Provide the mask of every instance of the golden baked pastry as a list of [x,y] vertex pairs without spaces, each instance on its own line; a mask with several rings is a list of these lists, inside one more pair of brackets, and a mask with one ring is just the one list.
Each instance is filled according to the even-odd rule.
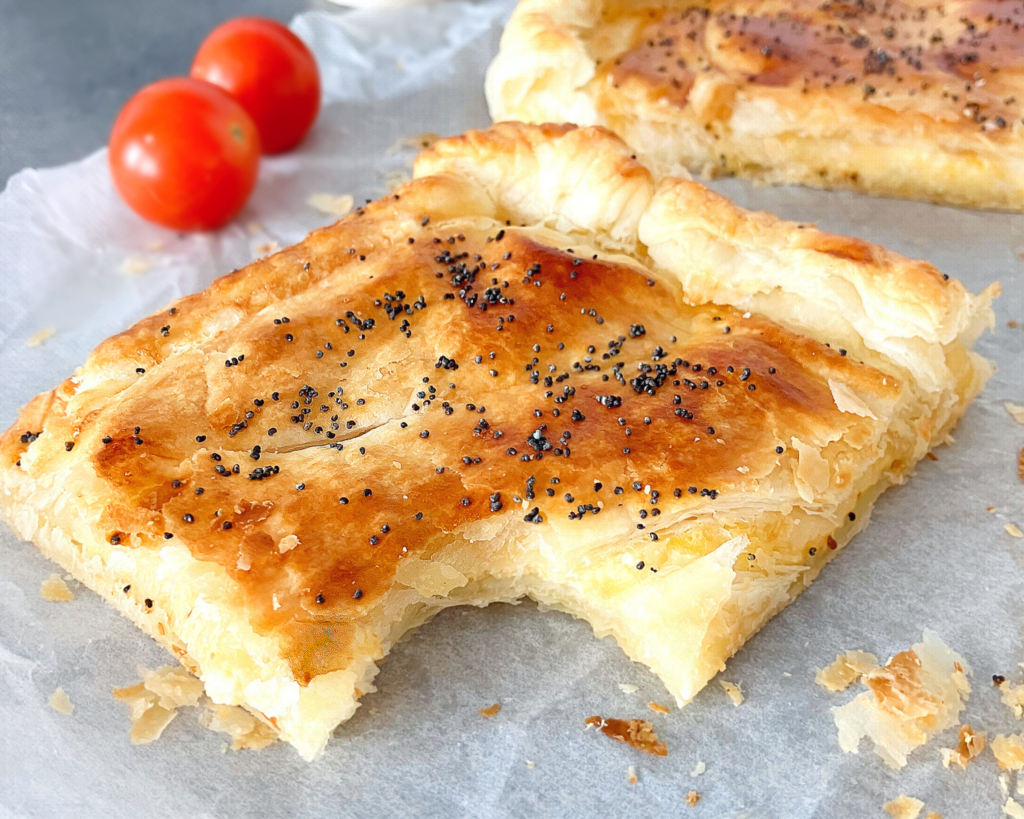
[[530,598],[580,616],[658,674],[680,704],[692,698],[742,643],[799,593],[866,522],[875,497],[946,436],[990,371],[968,347],[991,318],[989,291],[978,298],[931,267],[872,245],[742,210],[693,181],[658,177],[605,129],[508,124],[442,141],[418,157],[415,181],[270,258],[255,262],[102,343],[71,379],[31,402],[0,440],[0,511],[13,528],[174,652],[218,703],[242,705],[269,722],[308,759],[320,753],[335,725],[351,716],[394,642],[446,606]]
[[734,174],[776,183],[793,183],[982,208],[1024,210],[1024,0],[683,0],[522,0],[511,18],[487,78],[487,95],[493,119],[606,125],[654,161],[680,164],[709,175]]

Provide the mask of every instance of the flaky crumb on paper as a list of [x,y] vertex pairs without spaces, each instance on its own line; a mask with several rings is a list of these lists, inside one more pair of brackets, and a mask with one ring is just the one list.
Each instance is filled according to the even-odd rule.
[[858,650],[853,650],[837,656],[834,662],[824,668],[818,670],[815,677],[815,682],[830,692],[838,692],[844,690],[864,675],[879,668],[878,660],[873,654]]
[[154,695],[158,704],[163,707],[172,709],[180,707],[197,705],[204,692],[203,682],[181,666],[171,666],[167,665],[151,671],[142,666],[138,670],[143,679],[142,684],[145,690]]
[[495,717],[500,712],[502,707],[500,703],[496,703],[488,707],[479,709],[478,708],[478,713],[482,716],[489,719]]
[[42,582],[40,588],[40,597],[48,601],[57,602],[67,602],[75,599],[73,593],[59,573],[54,573]]
[[1001,693],[1001,700],[1013,713],[1015,717],[1019,719],[1024,718],[1024,684],[1018,686],[1014,686],[1004,679],[998,686]]
[[665,714],[670,714],[670,709],[665,706],[655,702],[648,702],[648,708],[656,713]]
[[124,259],[119,267],[120,272],[129,275],[141,275],[149,271],[153,266],[153,261],[147,257],[139,256],[129,256]]
[[59,713],[66,715],[71,715],[74,710],[74,706],[71,702],[68,696],[62,687],[58,687],[49,697],[48,702],[51,709]]
[[42,345],[56,334],[56,330],[52,327],[47,327],[41,329],[26,339],[25,346],[31,348],[36,348]]
[[667,756],[667,746],[660,741],[651,723],[645,720],[625,720],[590,716],[585,721],[585,728],[595,727],[607,736],[637,749],[654,755]]
[[844,751],[856,753],[861,738],[867,737],[873,742],[875,752],[892,768],[902,768],[906,763],[907,754],[925,743],[934,735],[956,724],[971,691],[967,676],[970,670],[963,658],[954,652],[933,632],[926,630],[923,641],[894,656],[886,666],[866,674],[861,681],[869,689],[844,706],[832,709],[840,746]]
[[215,704],[208,700],[204,700],[205,708],[200,712],[199,721],[202,726],[213,731],[226,734],[231,738],[231,749],[236,751],[241,750],[258,750],[274,743],[278,737],[273,727],[264,722],[245,709],[239,706]]
[[1010,535],[1015,538],[1024,538],[1024,533],[1016,524],[1012,523],[1008,523],[1004,525],[1004,530]]
[[200,716],[200,723],[211,730],[227,734],[231,737],[233,749],[266,747],[277,739],[276,730],[239,706],[224,706],[214,704],[204,697],[204,683],[180,666],[163,666],[152,671],[142,666],[138,669],[142,681],[132,686],[113,690],[114,697],[128,705],[132,724],[130,736],[132,744],[144,744],[156,741],[174,718],[178,708],[196,706],[203,700],[207,708]]
[[691,778],[695,778],[701,776],[706,770],[706,765],[704,761],[699,761],[691,772],[690,775]]
[[351,194],[336,195],[328,193],[317,193],[307,198],[307,204],[322,214],[342,217],[351,212],[354,206],[354,198]]
[[1024,819],[1024,808],[1018,803],[1010,797],[1008,797],[1003,807],[1003,813],[1013,819]]
[[271,240],[258,244],[255,248],[255,253],[257,257],[263,257],[268,256],[276,252],[279,248],[279,243],[275,240]]
[[405,184],[411,181],[411,175],[405,171],[397,170],[392,170],[384,173],[384,182],[388,191],[392,191]]
[[690,790],[687,794],[686,798],[686,802],[689,807],[695,807],[700,799],[700,794],[694,790]]
[[969,724],[965,724],[960,727],[957,747],[953,749],[943,748],[941,752],[943,767],[948,769],[952,763],[964,769],[970,761],[982,753],[987,743],[986,732],[974,732]]
[[424,150],[430,147],[440,139],[439,135],[435,133],[426,132],[422,133],[400,138],[387,150],[386,155],[391,156],[405,150]]
[[629,766],[627,770],[627,780],[630,785],[635,785],[638,781],[636,770],[634,766]]
[[743,703],[744,697],[739,685],[735,683],[723,680],[719,680],[721,686],[732,702],[734,706],[738,706]]
[[1016,734],[1009,735],[997,735],[991,742],[992,752],[1000,769],[1018,771],[1024,769],[1024,735]]
[[113,690],[113,697],[128,704],[132,725],[129,734],[132,744],[146,744],[156,741],[174,718],[178,707],[197,704],[203,692],[202,682],[179,666],[162,666],[152,671],[142,666],[138,670],[143,680],[136,685]]
[[1011,418],[1019,424],[1024,425],[1024,405],[1015,404],[1010,402],[1004,402],[1004,407]]
[[918,799],[902,794],[883,805],[884,810],[894,819],[916,819],[919,815],[924,806],[924,802]]
[[618,686],[620,690],[624,693],[628,695],[636,693],[639,689],[636,685],[619,683]]

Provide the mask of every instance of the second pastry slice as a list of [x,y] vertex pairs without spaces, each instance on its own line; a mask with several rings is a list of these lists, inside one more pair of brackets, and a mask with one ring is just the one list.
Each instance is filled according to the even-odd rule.
[[606,125],[651,159],[711,175],[734,174],[776,183],[792,183],[981,208],[1023,210],[1024,202],[1024,0],[950,0],[866,1],[694,0],[623,2],[619,0],[522,0],[510,21],[487,79],[487,95],[493,119]]

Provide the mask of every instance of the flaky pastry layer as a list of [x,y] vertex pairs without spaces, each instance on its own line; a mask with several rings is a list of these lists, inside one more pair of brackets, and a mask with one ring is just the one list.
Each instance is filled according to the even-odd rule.
[[13,528],[173,651],[203,682],[215,703],[246,706],[310,759],[321,753],[334,726],[351,716],[393,643],[444,607],[530,598],[582,617],[656,672],[681,705],[692,698],[742,643],[798,594],[865,523],[877,494],[907,476],[928,449],[944,440],[990,371],[969,347],[991,318],[989,291],[977,298],[930,266],[865,243],[742,210],[693,181],[658,176],[604,129],[508,124],[442,141],[418,157],[415,181],[268,259],[260,260],[103,342],[69,381],[33,400],[0,440],[0,512]]

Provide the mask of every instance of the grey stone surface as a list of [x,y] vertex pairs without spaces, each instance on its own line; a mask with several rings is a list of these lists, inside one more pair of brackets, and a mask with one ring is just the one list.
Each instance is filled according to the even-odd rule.
[[45,167],[77,160],[105,144],[114,119],[121,106],[140,87],[159,78],[187,73],[194,53],[204,37],[216,24],[238,15],[260,15],[286,22],[295,14],[311,6],[310,0],[193,0],[170,2],[163,0],[0,0],[0,184],[23,167]]

